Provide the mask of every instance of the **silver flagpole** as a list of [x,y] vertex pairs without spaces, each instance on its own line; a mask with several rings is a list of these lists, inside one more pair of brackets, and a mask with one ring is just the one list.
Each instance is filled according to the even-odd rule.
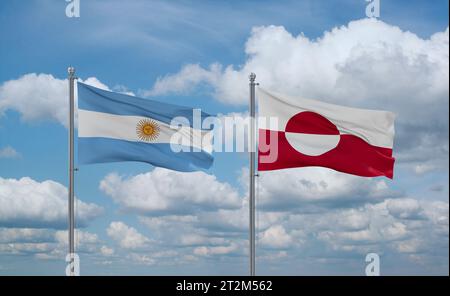
[[75,75],[75,67],[68,67],[69,91],[69,188],[68,205],[69,227],[69,232],[68,230],[69,238],[70,274],[71,276],[75,275],[74,266],[74,255],[75,251],[74,238],[75,218],[74,207],[74,144],[74,83],[76,78]]
[[253,276],[255,275],[255,149],[255,88],[256,84],[255,82],[256,76],[253,72],[249,76],[250,84],[249,82],[250,90],[250,145],[249,149],[250,157],[250,171],[249,178],[250,176],[249,193],[249,215],[250,219],[249,223],[250,229],[250,275]]

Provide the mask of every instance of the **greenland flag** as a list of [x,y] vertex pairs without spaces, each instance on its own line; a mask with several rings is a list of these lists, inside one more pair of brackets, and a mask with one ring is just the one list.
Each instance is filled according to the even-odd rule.
[[[394,121],[395,115],[391,112],[350,108],[307,99],[291,98],[258,88],[259,117],[258,170],[263,171],[300,167],[315,166],[326,167],[342,172],[365,177],[385,176],[392,179],[395,160],[392,156],[394,133]],[[269,122],[269,118],[275,119],[278,123],[275,128]]]

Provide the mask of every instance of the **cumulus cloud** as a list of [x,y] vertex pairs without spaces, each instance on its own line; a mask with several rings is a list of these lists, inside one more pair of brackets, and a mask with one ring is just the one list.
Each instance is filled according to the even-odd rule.
[[127,226],[125,223],[118,221],[114,222],[111,222],[107,230],[107,235],[117,242],[121,248],[128,249],[139,249],[147,246],[150,241],[149,239],[137,231],[135,228]]
[[66,124],[67,121],[68,107],[67,99],[68,95],[68,84],[67,79],[57,79],[48,74],[41,74],[29,73],[17,79],[4,82],[0,87],[0,115],[10,108],[21,113],[21,118],[25,121],[40,120],[48,118]]
[[131,253],[126,257],[133,262],[144,265],[153,265],[156,263],[156,259],[151,256],[152,255],[135,253]]
[[[38,73],[30,73],[22,76],[17,79],[7,81],[0,84],[0,117],[8,110],[13,110],[19,112],[23,121],[27,122],[49,120],[55,121],[67,127],[68,125],[68,79],[59,79],[50,74]],[[106,90],[111,90],[107,86],[94,77],[90,77],[85,80],[79,79],[79,81]],[[75,103],[77,106],[77,100],[75,96]]]
[[266,88],[290,95],[312,98],[354,107],[383,109],[393,111],[398,115],[395,148],[396,156],[400,163],[408,164],[416,173],[422,173],[445,167],[448,157],[449,47],[449,29],[434,34],[428,39],[423,39],[412,33],[374,19],[364,19],[350,22],[347,26],[337,27],[327,32],[317,39],[310,39],[303,34],[294,36],[281,26],[254,27],[245,47],[246,61],[242,66],[213,64],[207,69],[195,64],[184,66],[178,73],[166,75],[157,80],[147,95],[175,93],[186,93],[195,89],[195,85],[207,84],[213,88],[213,96],[222,102],[237,105],[246,105],[248,98],[248,73],[256,72],[258,82]]
[[260,234],[259,243],[260,243],[264,246],[270,247],[273,248],[285,248],[290,246],[293,240],[291,236],[286,232],[285,228],[281,225],[274,225],[276,226],[272,226]]
[[[76,231],[76,239],[80,242],[87,244],[94,244],[99,242],[99,238],[98,238],[97,234],[84,231],[78,231],[80,230]],[[68,231],[66,230],[55,231],[55,238],[58,243],[64,245],[68,245]]]
[[79,81],[84,83],[95,87],[101,89],[109,91],[111,91],[111,90],[108,86],[101,82],[98,78],[94,77],[90,77],[83,81],[82,79],[78,79]]
[[389,200],[387,204],[387,208],[390,214],[395,217],[403,219],[419,219],[423,217],[423,210],[418,200],[410,198],[405,198],[403,199],[393,200]]
[[49,242],[53,241],[53,234],[51,230],[45,229],[20,228],[0,228],[0,243],[30,243],[45,242]]
[[213,85],[219,84],[222,73],[222,66],[219,64],[213,64],[207,69],[202,68],[199,64],[189,64],[182,68],[180,72],[175,75],[168,75],[158,78],[152,90],[142,92],[144,96],[155,96],[170,93],[182,94],[194,90],[196,86],[203,83]]
[[[320,207],[305,211],[296,210],[272,211],[268,208],[257,211],[257,237],[258,259],[260,264],[281,265],[285,262],[300,263],[307,259],[317,266],[323,266],[331,260],[341,260],[333,263],[343,267],[358,259],[363,267],[365,253],[374,252],[379,254],[391,262],[405,262],[406,266],[412,266],[416,273],[429,273],[428,267],[433,265],[433,272],[444,273],[448,265],[442,263],[448,256],[448,202],[420,200],[412,197],[400,197],[392,198],[382,195],[376,198],[369,198],[360,203],[345,203],[340,207],[323,207],[320,198],[332,198],[331,192],[329,196],[318,194],[319,200],[310,200],[305,205],[317,203]],[[240,207],[235,209],[200,210],[184,215],[140,216],[139,221],[151,231],[155,244],[147,244],[126,255],[133,263],[148,265],[173,264],[175,259],[178,264],[193,263],[206,258],[213,260],[222,260],[246,256],[248,248],[248,204],[244,198]],[[172,257],[162,259],[146,253],[150,250],[156,254],[161,246],[175,251]],[[376,191],[376,186],[369,185]],[[370,189],[365,194],[372,194]],[[279,198],[280,194],[272,197]]]
[[[0,228],[0,253],[4,254],[21,255],[33,255],[39,259],[57,259],[61,260],[64,259],[68,249],[68,233],[69,232],[49,229],[15,228]],[[100,250],[99,246],[100,240],[96,234],[76,229],[75,233],[76,241],[76,249],[78,253],[98,253]]]
[[431,201],[427,203],[421,203],[421,207],[423,210],[424,214],[431,222],[437,226],[436,230],[443,234],[448,236],[449,216],[449,203],[440,201]]
[[[67,226],[67,188],[57,182],[49,180],[41,182],[36,181],[28,177],[17,179],[5,179],[0,177],[0,226],[13,227],[54,228],[63,228]],[[86,226],[90,221],[101,214],[102,208],[95,204],[78,201],[76,212],[77,225],[80,227]]]
[[114,249],[112,248],[106,247],[108,246],[103,245],[100,249],[100,253],[105,256],[112,256],[114,253]]
[[[336,210],[321,214],[320,218],[309,215],[292,215],[286,223],[288,229],[297,225],[303,225],[305,231],[314,233],[314,237],[323,242],[332,249],[338,251],[350,251],[358,253],[363,253],[369,250],[385,252],[413,253],[413,246],[428,246],[428,256],[437,252],[441,256],[445,257],[444,249],[431,247],[435,244],[446,244],[448,249],[448,241],[442,240],[441,236],[448,237],[448,229],[444,229],[449,215],[442,210],[448,207],[448,203],[440,202],[438,206],[435,202],[424,201],[412,203],[410,198],[391,199],[375,204],[367,204],[350,211],[357,212],[360,217],[364,216],[363,223],[357,223],[358,227],[342,227],[340,221],[345,220],[349,210]],[[416,248],[416,252],[424,252],[424,250]],[[426,213],[426,208],[433,209]],[[442,225],[436,221],[443,221]],[[417,213],[424,213],[418,216]],[[440,218],[435,219],[436,215]]]
[[[363,191],[359,197],[364,199],[361,203],[345,203],[339,207],[322,207],[321,198],[332,199],[333,194],[323,195],[316,193],[318,200],[310,200],[302,206],[316,203],[320,206],[311,210],[294,210],[274,211],[269,208],[257,211],[257,236],[258,260],[280,264],[287,259],[291,262],[304,262],[305,258],[310,258],[318,266],[328,263],[330,258],[341,259],[342,267],[355,259],[363,262],[366,253],[375,252],[385,257],[391,257],[413,267],[416,272],[427,273],[426,266],[434,266],[433,272],[441,273],[446,271],[446,265],[439,263],[448,257],[448,202],[420,200],[409,197],[390,198],[389,195],[375,198],[369,197],[373,193],[369,190]],[[245,256],[248,249],[248,206],[245,199],[239,209],[221,209],[214,211],[200,211],[185,216],[174,215],[151,217],[140,217],[139,221],[150,229],[161,245],[177,247],[179,258],[190,254],[196,258],[205,257],[219,259],[226,255]],[[272,198],[282,198],[280,193]],[[363,194],[368,194],[369,198],[363,198]],[[297,192],[295,185],[291,192]],[[418,265],[418,261],[428,263]],[[377,186],[370,187],[376,191]]]
[[[152,89],[159,94],[188,91],[196,83],[208,83],[215,87],[215,96],[224,102],[238,104],[247,104],[248,80],[247,76],[251,72],[257,72],[258,81],[267,88],[275,88],[282,92],[333,101],[339,100],[348,103],[353,103],[371,98],[377,98],[378,104],[380,100],[387,104],[392,97],[405,103],[404,92],[412,94],[418,89],[422,91],[420,98],[426,101],[443,99],[435,94],[431,99],[425,96],[431,93],[444,96],[448,90],[448,31],[437,33],[429,39],[422,39],[412,33],[403,31],[397,27],[372,19],[362,19],[324,33],[322,37],[313,41],[302,34],[294,36],[280,26],[254,27],[246,45],[247,62],[241,67],[236,69],[233,65],[221,69],[220,64],[214,64],[208,69],[204,69],[197,65],[185,65],[179,73],[159,78]],[[419,84],[411,90],[410,76]],[[386,88],[379,88],[380,81]],[[354,75],[355,71],[365,76]],[[356,86],[355,79],[359,82]]]
[[[367,203],[375,203],[390,197],[398,196],[400,194],[391,190],[385,180],[377,178],[364,178],[340,173],[330,170],[322,168],[303,168],[297,169],[283,170],[271,172],[260,172],[258,180],[259,204],[260,208],[264,210],[301,211],[317,211],[325,208],[346,207]],[[245,182],[249,179],[244,177]],[[243,177],[247,174],[243,172]]]
[[[415,252],[403,253],[407,246],[421,246],[416,248],[423,258],[431,258],[429,254],[423,252],[423,247],[431,242],[443,244],[442,236],[449,236],[444,227],[449,220],[445,210],[449,203],[434,204],[411,198],[401,198],[401,193],[390,190],[386,180],[379,178],[361,178],[342,174],[322,168],[302,168],[304,169],[273,172],[266,175],[260,174],[258,185],[258,210],[257,221],[258,255],[261,260],[270,261],[272,257],[287,260],[301,260],[302,254],[319,258],[336,257],[353,257],[362,256],[368,252],[387,252],[391,254],[406,254],[410,256],[418,256]],[[170,246],[177,249],[177,258],[188,256],[193,260],[203,257],[219,259],[224,256],[244,256],[248,246],[248,199],[243,197],[236,208],[209,208],[199,207],[187,212],[167,211],[162,214],[148,216],[148,211],[141,213],[137,211],[141,223],[148,227],[158,246]],[[132,259],[145,264],[159,264],[157,258],[135,254]],[[149,181],[145,178],[140,182],[132,183],[127,187],[140,192],[148,186]],[[110,192],[120,192],[120,187],[109,187]],[[241,177],[245,188],[247,178],[244,172]],[[168,177],[164,174],[167,184],[171,184]],[[135,192],[130,189],[128,199]],[[196,192],[189,188],[186,192]],[[440,251],[439,256],[446,256]],[[275,250],[286,250],[280,253]]]
[[[249,211],[247,198],[243,202],[242,207],[236,210],[221,209],[214,212],[204,212],[198,213],[196,217],[197,219],[194,225],[199,228],[205,229],[220,234],[227,233],[235,235],[240,234],[245,237],[248,231],[248,219]],[[278,212],[269,212],[261,211],[258,206],[258,229],[266,229],[281,219],[284,215],[284,213]]]
[[202,172],[182,173],[156,167],[153,171],[128,178],[124,178],[114,173],[108,175],[100,182],[100,189],[118,203],[125,209],[143,214],[191,213],[196,209],[213,210],[219,208],[239,208],[241,203],[238,193],[229,184],[218,181],[215,176]]
[[7,244],[0,244],[0,253],[4,253],[16,255],[27,255],[48,254],[54,249],[54,245],[50,243],[11,243]]
[[204,256],[225,255],[232,253],[238,250],[238,245],[236,244],[232,244],[227,246],[207,247],[203,246],[202,247],[198,247],[193,250],[194,255]]
[[[100,250],[101,241],[97,234],[86,231],[75,229],[75,248],[77,252],[82,253],[87,253],[104,254]],[[57,255],[61,252],[64,256],[67,252],[68,248],[68,230],[57,230],[54,235],[58,247],[53,251],[53,255]]]

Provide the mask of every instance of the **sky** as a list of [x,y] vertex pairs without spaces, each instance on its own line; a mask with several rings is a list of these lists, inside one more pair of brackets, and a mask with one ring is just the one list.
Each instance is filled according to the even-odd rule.
[[[260,173],[257,182],[257,246],[256,273],[262,275],[364,275],[366,253],[378,253],[382,275],[449,275],[449,40],[447,0],[381,0],[380,18],[370,20],[365,13],[367,2],[363,0],[241,1],[122,1],[80,0],[80,18],[68,18],[65,13],[67,2],[60,0],[0,1],[0,3],[0,275],[64,275],[67,249],[67,185],[68,123],[67,66],[74,66],[80,81],[102,88],[171,103],[197,107],[210,114],[248,114],[248,73],[255,72],[259,83],[266,88],[292,96],[307,97],[352,107],[387,110],[397,114],[394,153],[396,160],[394,179],[357,177],[322,168],[302,168]],[[81,275],[248,275],[248,158],[246,153],[215,153],[214,166],[208,171],[182,173],[131,162],[83,165],[76,174],[76,248],[81,260]],[[164,211],[154,211],[153,204],[163,204]]]

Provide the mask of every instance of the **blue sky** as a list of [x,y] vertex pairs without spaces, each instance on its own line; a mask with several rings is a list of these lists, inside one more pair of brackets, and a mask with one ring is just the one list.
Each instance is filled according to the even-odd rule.
[[[294,200],[294,208],[283,211],[261,211],[258,217],[259,232],[257,270],[261,274],[363,274],[365,253],[380,252],[383,274],[448,274],[448,1],[381,0],[381,15],[379,21],[369,21],[365,15],[366,2],[361,0],[319,1],[130,1],[81,1],[81,18],[68,18],[65,14],[66,3],[61,0],[41,1],[1,1],[0,9],[0,206],[0,274],[64,274],[64,212],[61,206],[67,181],[67,131],[65,124],[67,66],[74,65],[80,78],[116,91],[126,91],[167,102],[198,107],[211,114],[246,113],[247,74],[254,70],[262,84],[284,93],[321,99],[338,104],[390,110],[398,114],[394,152],[397,159],[394,181],[380,178],[368,179],[343,175],[324,169],[295,169],[264,175],[259,180],[261,205]],[[246,154],[216,153],[214,167],[204,175],[178,175],[138,163],[122,163],[82,166],[76,176],[76,196],[85,203],[78,208],[85,226],[78,238],[83,274],[247,274],[246,239],[245,182]],[[151,186],[169,178],[173,187],[156,192],[159,198],[174,198],[174,204],[163,217],[151,211],[136,212],[129,205],[134,195],[145,200]],[[242,203],[230,209],[208,209],[208,195],[216,194],[219,199],[238,195]],[[177,187],[199,194],[199,202],[187,215],[177,215],[176,200],[189,207],[193,200],[170,191]],[[296,181],[314,185],[326,181],[329,189],[321,193]],[[324,207],[317,199],[331,200],[332,206]],[[208,188],[220,188],[220,193],[208,192]],[[204,187],[194,184],[206,179]]]

